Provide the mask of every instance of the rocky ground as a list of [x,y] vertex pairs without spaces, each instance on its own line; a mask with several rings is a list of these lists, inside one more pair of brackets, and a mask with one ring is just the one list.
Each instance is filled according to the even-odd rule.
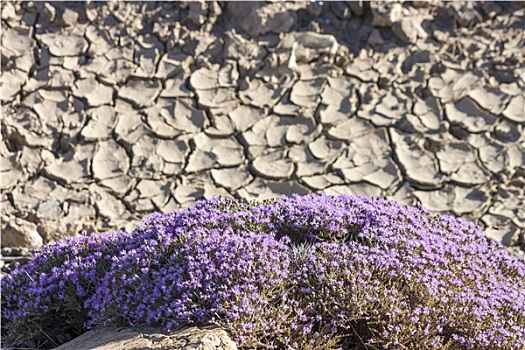
[[481,223],[490,238],[498,240],[518,254],[525,254],[525,101],[524,44],[525,11],[524,2],[331,2],[263,2],[241,3],[215,2],[109,2],[2,2],[2,103],[1,138],[2,271],[7,272],[12,262],[31,259],[31,250],[65,236],[115,229],[131,230],[143,217],[155,211],[172,211],[213,195],[250,199],[262,199],[290,193],[328,192],[392,197],[406,204],[421,203],[435,212],[450,213]]

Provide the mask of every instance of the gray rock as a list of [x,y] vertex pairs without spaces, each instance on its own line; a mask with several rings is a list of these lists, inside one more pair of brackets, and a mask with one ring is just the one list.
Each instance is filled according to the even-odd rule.
[[43,244],[43,240],[37,231],[37,227],[34,223],[15,217],[9,217],[8,223],[2,220],[1,245],[3,247],[18,247],[32,249],[36,249],[41,248]]
[[193,202],[204,197],[204,186],[192,185],[186,185],[180,184],[175,187],[174,193],[174,197],[179,204],[185,204]]
[[150,327],[133,327],[135,328],[115,329],[103,329],[90,331],[71,341],[54,349],[57,350],[67,350],[86,349],[101,350],[110,347],[115,350],[121,350],[133,348],[156,348],[160,349],[169,348],[184,350],[196,349],[217,350],[237,350],[236,344],[230,339],[225,331],[216,327],[190,327],[174,332],[166,333],[159,329]]

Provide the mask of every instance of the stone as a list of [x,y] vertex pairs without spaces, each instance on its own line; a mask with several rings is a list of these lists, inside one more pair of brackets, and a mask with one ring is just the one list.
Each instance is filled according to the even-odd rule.
[[244,162],[244,149],[233,137],[225,138],[212,138],[204,133],[199,133],[194,137],[194,141],[197,148],[199,150],[212,153],[217,163],[222,166],[233,166],[238,165]]
[[93,155],[92,151],[93,147],[89,150],[85,149],[78,144],[75,149],[68,152],[59,158],[55,158],[52,163],[47,165],[44,170],[49,177],[53,179],[65,182],[67,184],[79,183],[90,177],[89,166],[89,161]]
[[92,166],[93,176],[99,180],[103,180],[120,176],[127,173],[130,167],[130,162],[125,150],[125,149],[116,142],[112,140],[98,142],[97,150],[93,157]]
[[166,140],[160,139],[157,144],[155,152],[163,158],[167,162],[172,163],[183,164],[190,149],[188,143],[184,140]]
[[372,68],[373,65],[371,59],[365,59],[357,58],[347,65],[345,68],[346,73],[352,77],[354,77],[364,82],[376,82],[380,74]]
[[96,207],[99,214],[100,215],[110,220],[115,221],[126,219],[129,215],[125,206],[121,201],[102,187],[95,184],[90,185],[90,192],[93,194],[95,207]]
[[109,347],[115,350],[121,350],[133,348],[140,349],[154,348],[161,349],[165,349],[170,348],[184,350],[196,349],[219,350],[237,350],[236,344],[230,339],[225,331],[219,328],[212,326],[189,327],[181,330],[167,333],[158,328],[139,326],[131,328],[117,329],[101,329],[89,331],[65,344],[54,349],[57,350],[74,350],[83,348],[97,350],[107,349]]
[[523,126],[506,120],[500,120],[498,124],[494,128],[491,134],[492,137],[497,140],[504,143],[513,143],[519,141],[524,134]]
[[31,249],[37,249],[43,247],[43,240],[37,231],[37,227],[34,223],[15,217],[9,217],[8,221],[2,220],[1,243],[2,248],[5,247],[17,247]]
[[262,108],[267,107],[271,107],[275,105],[279,99],[282,93],[284,87],[278,84],[270,83],[266,83],[260,79],[255,79],[247,81],[246,88],[240,91],[239,96],[243,103],[257,107]]
[[324,159],[328,159],[336,157],[341,153],[344,145],[341,141],[334,141],[326,139],[324,136],[317,138],[314,142],[307,144],[310,151],[315,158],[323,160]]

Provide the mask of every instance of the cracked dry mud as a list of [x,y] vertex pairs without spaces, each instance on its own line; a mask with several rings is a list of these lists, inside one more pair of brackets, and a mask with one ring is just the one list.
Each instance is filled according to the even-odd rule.
[[[455,214],[482,224],[490,238],[500,241],[516,254],[525,254],[525,117],[524,44],[525,10],[523,3],[412,2],[264,3],[186,2],[130,3],[112,2],[2,2],[2,119],[1,124],[2,268],[5,273],[12,262],[30,259],[30,250],[63,237],[86,232],[134,228],[143,217],[155,211],[172,211],[213,195],[250,199],[264,199],[284,194],[318,192],[355,194],[390,197],[412,206],[418,201],[435,212]],[[317,45],[315,33],[323,33],[331,46]]]

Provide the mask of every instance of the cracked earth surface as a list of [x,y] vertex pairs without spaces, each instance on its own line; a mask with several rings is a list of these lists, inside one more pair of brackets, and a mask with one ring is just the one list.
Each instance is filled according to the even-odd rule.
[[155,211],[169,212],[215,195],[249,199],[264,199],[284,194],[318,192],[387,196],[410,205],[419,201],[433,211],[457,215],[481,223],[490,238],[498,240],[520,255],[525,251],[524,35],[525,20],[523,3],[372,2],[368,3],[244,3],[110,3],[2,2],[2,60],[1,183],[3,269],[32,250],[60,238],[83,231],[132,230],[143,217]]
[[[132,230],[144,216],[156,211],[169,212],[215,195],[248,199],[265,199],[283,194],[319,192],[387,196],[412,206],[418,201],[435,212],[454,214],[482,224],[490,238],[501,242],[516,254],[525,254],[525,101],[524,44],[525,10],[522,2],[442,3],[438,1],[299,3],[151,2],[88,2],[2,2],[2,102],[1,139],[2,271],[7,272],[12,262],[31,259],[30,250],[66,236],[117,229]],[[229,348],[220,341],[210,348]],[[112,340],[122,340],[118,333]]]

